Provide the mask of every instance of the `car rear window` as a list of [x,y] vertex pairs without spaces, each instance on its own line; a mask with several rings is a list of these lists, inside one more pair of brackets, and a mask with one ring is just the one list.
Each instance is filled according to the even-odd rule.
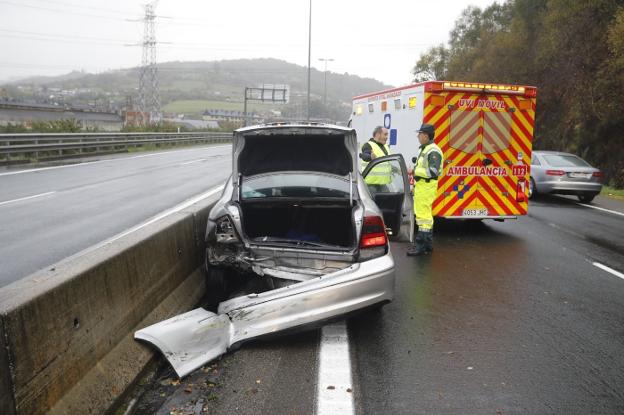
[[271,197],[304,198],[333,198],[348,199],[350,195],[349,192],[349,181],[341,178],[324,175],[289,173],[282,174],[272,174],[249,178],[243,181],[242,188],[242,200]]
[[592,167],[586,162],[577,156],[571,155],[545,155],[544,158],[549,165],[555,167]]

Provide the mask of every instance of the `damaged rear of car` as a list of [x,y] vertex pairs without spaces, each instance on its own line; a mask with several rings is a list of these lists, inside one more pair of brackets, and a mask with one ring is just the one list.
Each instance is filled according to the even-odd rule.
[[216,313],[198,309],[139,331],[134,337],[152,342],[164,353],[178,374],[182,376],[243,341],[259,336],[329,319],[367,307],[391,301],[394,293],[394,263],[389,249],[388,234],[405,241],[411,239],[413,231],[413,212],[406,167],[401,155],[383,157],[370,163],[365,173],[381,163],[387,163],[392,176],[391,182],[371,195],[358,169],[356,133],[351,129],[328,125],[302,124],[298,125],[269,125],[240,129],[234,134],[232,175],[226,184],[223,195],[210,212],[206,233],[206,269],[210,285],[220,287],[224,292],[233,291],[234,296],[220,303]]

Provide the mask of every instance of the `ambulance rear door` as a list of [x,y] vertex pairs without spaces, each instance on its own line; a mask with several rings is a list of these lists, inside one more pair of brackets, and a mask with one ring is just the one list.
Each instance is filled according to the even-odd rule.
[[449,125],[447,141],[443,143],[444,159],[444,175],[440,186],[444,196],[444,205],[439,212],[439,216],[448,217],[483,216],[487,215],[478,197],[479,182],[478,177],[471,169],[481,165],[481,159],[479,151],[481,137],[481,122],[479,109],[474,106],[478,96],[461,93],[450,93],[447,98],[447,108],[449,112]]

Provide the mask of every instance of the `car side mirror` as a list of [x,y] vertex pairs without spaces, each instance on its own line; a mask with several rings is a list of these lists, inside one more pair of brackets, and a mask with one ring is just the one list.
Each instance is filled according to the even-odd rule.
[[415,163],[417,162],[417,157],[413,156],[415,157],[412,157],[412,162]]

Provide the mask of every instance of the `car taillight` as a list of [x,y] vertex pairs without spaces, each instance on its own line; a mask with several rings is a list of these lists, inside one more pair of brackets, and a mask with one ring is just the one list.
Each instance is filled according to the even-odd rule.
[[382,218],[378,216],[366,216],[364,220],[362,231],[362,235],[360,243],[360,248],[369,248],[381,246],[385,246],[387,243],[387,237],[384,223]]
[[602,179],[604,177],[604,173],[600,171],[596,171],[598,172],[593,172],[592,176],[597,178]]
[[216,242],[223,243],[240,242],[236,230],[229,216],[226,215],[219,218],[215,221],[215,232]]
[[561,170],[547,170],[546,173],[546,175],[553,176],[561,176],[565,175],[565,172]]

